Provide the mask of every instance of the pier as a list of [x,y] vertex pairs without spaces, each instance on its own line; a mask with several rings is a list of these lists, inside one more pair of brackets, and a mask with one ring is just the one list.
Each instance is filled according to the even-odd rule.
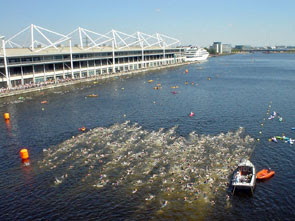
[[[183,49],[177,46],[181,43],[177,39],[158,33],[151,35],[139,32],[130,35],[119,31],[113,30],[105,34],[101,34],[80,27],[66,35],[55,32],[32,24],[7,40],[1,36],[0,65],[0,88],[5,88],[9,89],[26,85],[36,85],[49,82],[57,83],[70,80],[76,82],[84,79],[103,78],[109,76],[114,76],[117,74],[135,72],[143,70],[150,70],[184,63]],[[25,34],[30,36],[29,44],[25,42]]]

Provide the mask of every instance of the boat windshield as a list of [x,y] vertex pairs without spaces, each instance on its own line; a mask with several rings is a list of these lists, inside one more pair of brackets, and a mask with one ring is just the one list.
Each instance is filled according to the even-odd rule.
[[241,166],[240,165],[239,170],[241,174],[242,175],[246,175],[252,173],[252,168],[247,166]]

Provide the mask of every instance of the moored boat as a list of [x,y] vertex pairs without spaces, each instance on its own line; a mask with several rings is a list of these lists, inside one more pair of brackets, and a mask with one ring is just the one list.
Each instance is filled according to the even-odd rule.
[[242,159],[238,165],[238,167],[235,171],[233,175],[232,183],[233,189],[233,195],[235,192],[235,190],[242,189],[247,190],[251,190],[252,193],[252,195],[254,190],[256,182],[256,171],[255,167],[249,160],[243,159]]
[[184,53],[186,63],[187,62],[196,62],[206,61],[209,55],[209,54],[205,49],[196,47],[189,47],[191,48],[187,48]]
[[267,179],[273,176],[274,176],[275,172],[275,171],[268,169],[263,169],[256,174],[256,179],[263,180],[263,179]]

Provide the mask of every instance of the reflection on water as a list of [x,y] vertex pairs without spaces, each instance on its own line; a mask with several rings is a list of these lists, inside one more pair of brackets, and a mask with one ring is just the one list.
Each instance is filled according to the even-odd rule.
[[71,185],[75,179],[77,187],[100,189],[105,188],[110,193],[114,191],[124,192],[124,196],[134,195],[138,197],[141,204],[140,210],[147,210],[152,203],[159,216],[165,211],[189,207],[209,207],[215,204],[218,199],[226,202],[226,191],[230,174],[241,159],[249,157],[253,147],[254,139],[244,134],[244,129],[240,128],[234,132],[222,133],[214,136],[210,135],[199,135],[192,131],[187,138],[175,134],[176,127],[167,130],[149,131],[142,129],[139,125],[127,122],[120,124],[115,124],[108,128],[99,127],[65,141],[59,145],[44,149],[44,158],[38,164],[43,173],[52,170],[52,184],[57,188],[61,185]]
[[[249,54],[211,58],[208,62],[143,74],[103,81],[96,84],[91,82],[13,97],[0,99],[0,113],[10,112],[11,121],[0,123],[0,220],[132,220],[198,220],[204,218],[208,220],[252,220],[279,219],[287,220],[294,217],[295,193],[295,176],[292,168],[295,163],[295,148],[284,142],[268,142],[269,138],[284,135],[294,139],[295,115],[292,103],[294,99],[295,65],[295,54]],[[256,184],[254,197],[240,196],[230,197],[227,188],[231,171],[241,158],[250,158],[257,170],[270,167],[277,172],[272,179]],[[20,161],[19,150],[24,147],[29,149],[30,155],[30,165],[26,166]],[[283,115],[283,121],[267,119],[273,110]],[[92,129],[83,134],[77,129],[83,126]],[[97,98],[88,98],[88,94],[99,94]],[[161,88],[157,90],[152,89],[161,83]],[[195,112],[195,116],[189,117],[190,112]],[[189,69],[189,74],[184,74],[185,69]],[[47,104],[40,104],[46,100]]]

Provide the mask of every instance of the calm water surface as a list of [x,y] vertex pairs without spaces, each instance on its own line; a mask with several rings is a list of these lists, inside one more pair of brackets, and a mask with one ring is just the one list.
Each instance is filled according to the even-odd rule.
[[[58,89],[23,95],[24,99],[13,97],[0,100],[0,113],[9,112],[12,119],[7,124],[3,119],[0,125],[0,174],[0,220],[7,220],[139,220],[162,220],[170,219],[183,220],[210,219],[225,220],[291,220],[295,218],[295,175],[294,171],[295,147],[283,142],[273,143],[268,141],[269,137],[284,134],[289,137],[295,138],[295,130],[290,129],[295,126],[294,92],[295,86],[295,54],[262,54],[258,53],[210,58],[208,62],[132,76],[121,79],[117,78],[96,84],[88,83]],[[229,159],[223,175],[228,179],[232,165],[242,156],[250,158],[258,170],[269,167],[275,170],[275,176],[267,181],[257,183],[254,196],[245,195],[231,196],[226,188],[219,185],[221,181],[216,178],[212,182],[212,188],[206,186],[206,171],[211,176],[218,176],[222,167],[222,160]],[[26,167],[22,163],[19,156],[19,151],[23,146],[29,149],[31,165]],[[283,117],[283,121],[266,119],[274,110]],[[182,175],[188,174],[187,167],[196,165],[198,170],[189,172],[189,177],[182,183]],[[83,125],[92,131],[83,134],[77,129]],[[183,187],[191,182],[195,191]],[[88,98],[88,94],[98,94],[98,98]],[[161,89],[157,90],[153,89],[159,82]],[[189,112],[195,112],[195,117],[189,117]],[[48,100],[48,104],[40,104],[44,100]],[[199,163],[194,163],[194,158],[199,159]],[[200,179],[202,184],[194,186]],[[166,192],[172,188],[176,189],[170,193]],[[126,175],[129,170],[134,174]],[[186,69],[190,70],[188,74],[184,73]]]

